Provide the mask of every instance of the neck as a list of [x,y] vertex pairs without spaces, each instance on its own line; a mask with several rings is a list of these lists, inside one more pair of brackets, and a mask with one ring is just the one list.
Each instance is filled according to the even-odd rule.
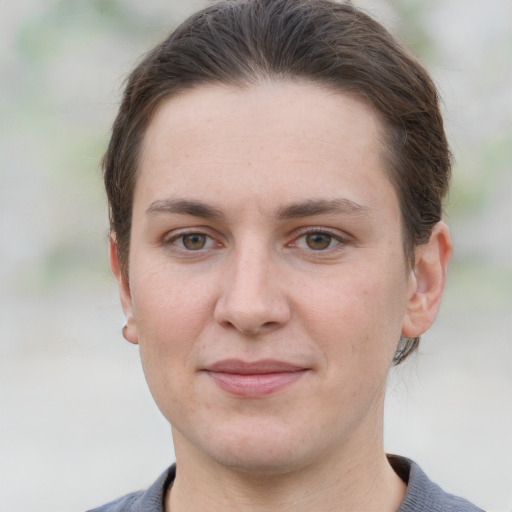
[[[222,466],[208,460],[202,460],[200,464],[195,456],[190,457],[190,447],[178,432],[174,432],[177,466],[176,480],[166,498],[166,512],[191,512],[207,510],[213,512],[229,510],[244,512],[288,511],[301,512],[316,510],[331,512],[378,510],[382,512],[396,512],[405,494],[406,486],[389,465],[382,446],[381,438],[372,440],[366,437],[366,443],[354,451],[347,449],[344,454],[325,454],[320,463],[311,463],[295,470],[276,473],[249,472]],[[376,445],[380,445],[377,452]]]

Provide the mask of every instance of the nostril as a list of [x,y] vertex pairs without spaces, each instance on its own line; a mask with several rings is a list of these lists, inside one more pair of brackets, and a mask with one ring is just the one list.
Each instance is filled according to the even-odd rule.
[[238,331],[242,333],[247,336],[254,337],[258,336],[258,335],[270,332],[279,328],[281,322],[273,321],[268,321],[263,323],[251,322],[240,320],[238,322],[232,319],[233,320],[227,320],[221,323],[222,326],[228,329],[233,329]]

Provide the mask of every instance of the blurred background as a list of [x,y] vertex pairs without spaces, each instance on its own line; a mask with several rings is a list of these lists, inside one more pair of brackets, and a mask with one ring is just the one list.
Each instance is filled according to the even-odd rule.
[[[124,78],[139,57],[203,2],[170,0],[29,0],[0,2],[0,512],[82,511],[148,485],[174,460],[169,428],[149,396],[139,364],[137,348],[126,343],[121,336],[123,318],[107,259],[107,212],[98,163],[106,146]],[[411,0],[361,1],[354,2],[375,14],[419,56],[433,74],[443,97],[447,130],[455,157],[453,187],[446,213],[456,245],[443,305],[435,327],[424,336],[419,355],[392,372],[386,414],[386,451],[410,456],[447,490],[465,496],[489,511],[512,511],[512,2],[508,0]]]

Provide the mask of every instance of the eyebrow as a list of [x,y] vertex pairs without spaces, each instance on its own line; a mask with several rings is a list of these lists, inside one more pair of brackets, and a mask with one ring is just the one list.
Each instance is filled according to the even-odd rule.
[[[345,198],[337,198],[339,199],[328,200],[322,199],[314,200],[314,199],[301,202],[286,204],[278,208],[276,212],[276,218],[279,220],[295,218],[300,218],[330,213],[335,213],[353,216],[368,215],[371,210],[367,207]],[[209,219],[222,219],[226,217],[221,210],[213,206],[197,200],[179,199],[167,199],[154,201],[146,210],[146,214],[150,215],[165,214],[178,214],[187,215]]]
[[304,202],[293,203],[280,207],[277,212],[277,219],[283,219],[298,218],[330,213],[335,213],[344,214],[352,216],[368,215],[371,210],[367,207],[345,198],[337,198],[339,199],[327,200],[322,199],[316,200],[308,200]]
[[205,203],[199,201],[182,199],[166,199],[153,202],[146,210],[146,214],[153,215],[162,213],[171,214],[182,214],[211,219],[219,219],[224,217],[223,213],[218,209]]

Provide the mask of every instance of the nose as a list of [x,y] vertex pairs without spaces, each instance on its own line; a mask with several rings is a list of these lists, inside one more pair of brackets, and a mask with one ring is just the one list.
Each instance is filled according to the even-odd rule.
[[291,316],[290,305],[286,297],[285,287],[280,279],[277,262],[273,261],[267,250],[248,247],[233,254],[227,263],[228,268],[225,274],[221,293],[216,304],[214,315],[216,322],[226,328],[234,329],[244,334],[252,336],[277,330],[288,322]]

